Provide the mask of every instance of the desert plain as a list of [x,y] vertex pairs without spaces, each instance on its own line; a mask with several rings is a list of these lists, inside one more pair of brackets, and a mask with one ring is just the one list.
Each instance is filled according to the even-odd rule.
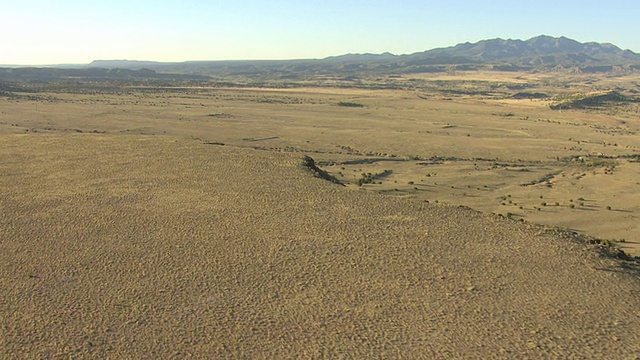
[[[24,84],[0,99],[0,266],[1,354],[7,357],[205,358],[637,358],[640,354],[640,287],[637,256],[640,250],[640,103],[634,100],[640,89],[636,76],[619,74],[472,72],[350,79],[317,78],[291,83],[283,81],[257,87],[220,84],[113,82],[86,83],[66,82]],[[309,155],[320,170],[309,169]]]

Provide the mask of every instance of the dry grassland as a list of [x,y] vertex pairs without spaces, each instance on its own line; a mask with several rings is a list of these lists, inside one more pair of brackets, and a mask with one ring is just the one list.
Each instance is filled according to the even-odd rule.
[[[427,203],[417,198],[390,197],[370,191],[354,191],[314,177],[302,164],[302,155],[206,144],[181,137],[97,134],[19,134],[0,136],[0,353],[7,358],[631,358],[640,354],[640,284],[634,270],[613,259],[600,256],[588,246],[537,226],[458,207]],[[399,131],[406,127],[411,153],[425,150],[415,127],[432,133],[422,141],[455,149],[446,139],[456,140],[432,120],[421,120],[422,102],[398,92],[399,121],[384,121],[390,102],[372,115],[361,114],[374,109],[337,109],[327,98],[320,104],[266,106],[259,117],[252,93],[225,91],[226,95],[243,97],[218,109],[178,105],[172,97],[167,107],[147,113],[152,105],[39,104],[37,112],[31,103],[2,103],[5,120],[12,111],[16,129],[43,132],[46,123],[58,133],[72,128],[116,132],[190,132],[207,140],[221,140],[243,144],[294,144],[335,151],[334,144],[351,144],[366,149],[388,146],[385,140],[400,141]],[[439,121],[462,123],[452,112],[463,105],[430,101],[433,111],[450,117]],[[409,178],[431,166],[405,162],[398,172]],[[481,170],[476,181],[490,184],[496,173],[507,174],[507,169]],[[438,179],[447,165],[464,174],[472,164],[455,162],[438,166]],[[521,120],[535,135],[545,127]],[[488,113],[484,119],[500,124],[506,120]],[[373,108],[376,98],[357,98]],[[283,126],[298,112],[303,120]],[[361,123],[389,124],[373,130]],[[214,112],[233,114],[229,117],[207,117]],[[230,126],[236,122],[251,124],[250,129]],[[356,136],[359,131],[370,131],[371,139]],[[549,153],[559,150],[566,142],[550,146]],[[415,104],[418,109],[407,109],[401,104]],[[247,141],[248,137],[277,139]],[[490,134],[474,130],[473,137]]]
[[[0,133],[63,133],[90,132],[137,135],[170,135],[280,152],[298,152],[312,155],[323,168],[355,190],[380,191],[388,194],[413,197],[428,201],[468,206],[481,211],[572,230],[609,240],[631,254],[640,255],[640,168],[637,161],[640,154],[640,105],[631,103],[608,106],[601,109],[553,111],[548,107],[555,99],[513,99],[516,93],[540,93],[558,97],[616,88],[629,94],[638,93],[638,80],[632,75],[609,76],[557,74],[489,72],[461,72],[446,74],[422,74],[384,79],[373,78],[360,81],[359,85],[373,87],[391,83],[398,87],[413,86],[412,90],[382,90],[316,87],[265,89],[261,88],[169,87],[164,88],[135,86],[59,88],[25,95],[22,99],[0,98]],[[370,173],[376,179],[359,187],[355,184]],[[338,106],[353,103],[363,107]]]

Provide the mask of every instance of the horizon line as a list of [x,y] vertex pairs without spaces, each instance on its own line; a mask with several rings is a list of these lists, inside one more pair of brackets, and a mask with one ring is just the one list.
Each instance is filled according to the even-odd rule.
[[525,40],[499,37],[479,40],[475,42],[465,41],[467,42],[460,42],[455,45],[440,47],[436,47],[424,50],[420,50],[412,52],[397,54],[387,51],[379,53],[371,52],[352,52],[322,57],[294,58],[256,58],[234,59],[217,59],[195,60],[173,60],[165,61],[161,60],[117,59],[94,59],[87,63],[79,62],[70,62],[50,64],[36,64],[32,63],[26,64],[0,64],[0,67],[11,68],[41,67],[46,68],[51,68],[59,66],[89,66],[95,62],[128,62],[133,63],[137,62],[144,63],[171,64],[176,64],[202,62],[232,62],[255,61],[315,61],[346,56],[367,56],[365,55],[380,56],[389,55],[398,57],[411,55],[434,50],[452,48],[461,45],[470,44],[474,45],[481,42],[498,40],[509,41],[520,41],[524,42],[541,37],[547,37],[555,39],[565,39],[577,42],[583,45],[591,43],[595,43],[601,45],[611,45],[616,47],[622,51],[628,51],[640,56],[640,52],[636,52],[630,49],[624,49],[611,42],[603,42],[591,41],[581,42],[565,36],[554,36],[543,34]]

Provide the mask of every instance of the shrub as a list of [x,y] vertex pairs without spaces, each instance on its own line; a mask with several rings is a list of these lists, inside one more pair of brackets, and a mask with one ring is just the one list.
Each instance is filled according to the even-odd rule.
[[353,102],[346,102],[342,101],[337,104],[338,106],[349,107],[364,107],[365,105],[359,103]]

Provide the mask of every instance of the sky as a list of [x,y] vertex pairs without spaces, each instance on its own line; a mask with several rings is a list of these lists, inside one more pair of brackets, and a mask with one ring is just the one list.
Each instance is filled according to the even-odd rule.
[[227,0],[153,0],[0,0],[0,64],[26,65],[85,64],[95,60],[139,60],[162,61],[270,59],[310,59],[353,53],[381,53],[406,54],[463,43],[495,38],[526,40],[539,35],[564,36],[582,42],[594,41],[610,43],[640,53],[640,22],[636,19],[640,11],[640,3],[636,0],[621,0],[610,2],[590,0],[478,1],[446,0]]

